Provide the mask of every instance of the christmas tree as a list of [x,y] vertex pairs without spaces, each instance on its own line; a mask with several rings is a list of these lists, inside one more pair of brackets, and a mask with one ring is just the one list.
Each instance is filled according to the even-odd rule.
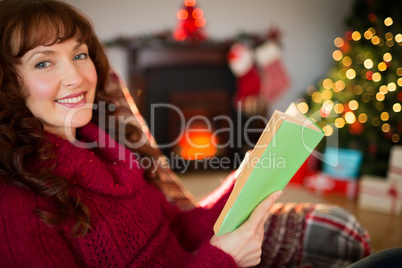
[[207,38],[203,32],[203,28],[206,23],[202,9],[196,7],[196,0],[184,0],[184,7],[177,12],[178,26],[174,33],[175,40],[180,41],[188,40],[197,42],[198,41],[202,41]]
[[336,38],[334,42],[336,48],[332,55],[335,62],[325,78],[321,79],[316,85],[308,88],[306,97],[298,103],[298,107],[304,112],[315,119],[325,132],[327,136],[338,135],[339,147],[357,149],[363,153],[362,173],[385,176],[388,166],[390,148],[394,145],[401,144],[402,126],[402,115],[401,111],[402,95],[401,87],[402,83],[402,31],[401,27],[402,1],[384,0],[357,0],[354,4],[351,15],[347,20],[347,30],[344,36]]

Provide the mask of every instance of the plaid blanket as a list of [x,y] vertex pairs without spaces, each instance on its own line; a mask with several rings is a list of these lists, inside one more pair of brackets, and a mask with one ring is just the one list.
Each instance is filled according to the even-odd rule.
[[372,252],[369,234],[358,222],[355,217],[343,209],[335,206],[320,204],[314,204],[277,203],[271,209],[272,214],[265,225],[265,237],[263,247],[262,261],[257,267],[332,267],[345,267],[371,254]]

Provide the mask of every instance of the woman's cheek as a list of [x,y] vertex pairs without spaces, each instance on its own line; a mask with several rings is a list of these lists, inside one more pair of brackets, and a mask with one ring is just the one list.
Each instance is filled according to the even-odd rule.
[[31,97],[38,100],[38,101],[49,100],[54,101],[57,95],[58,91],[57,83],[54,82],[52,78],[48,77],[33,77],[27,81],[27,86],[29,97],[27,98]]

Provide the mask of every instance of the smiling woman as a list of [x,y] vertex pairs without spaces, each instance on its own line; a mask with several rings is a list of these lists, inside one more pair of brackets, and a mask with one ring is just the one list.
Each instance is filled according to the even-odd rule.
[[95,67],[88,54],[88,49],[86,44],[80,44],[74,38],[63,42],[45,46],[39,46],[29,51],[21,57],[20,61],[16,66],[17,73],[19,74],[26,89],[28,96],[26,100],[26,105],[33,115],[43,123],[45,130],[67,139],[66,133],[72,133],[69,137],[75,138],[75,128],[84,126],[91,120],[92,114],[92,105],[94,100],[97,77]]
[[[43,129],[53,130],[57,135],[65,136],[61,131],[65,126],[63,117],[67,112],[67,108],[57,104],[55,100],[80,92],[92,92],[88,96],[88,103],[93,102],[96,88],[98,100],[105,99],[104,89],[109,69],[108,62],[88,20],[69,6],[63,3],[48,1],[2,1],[0,19],[0,90],[0,143],[1,153],[0,172],[1,180],[10,184],[29,189],[38,196],[50,198],[55,202],[57,209],[51,212],[36,207],[31,211],[47,224],[56,224],[64,222],[69,214],[75,215],[76,221],[72,233],[85,234],[89,227],[89,212],[86,206],[75,197],[68,194],[69,186],[64,177],[53,173],[53,164],[45,161],[55,157]],[[92,111],[88,108],[82,119],[85,123],[76,122],[76,126],[83,126],[91,119]],[[80,76],[86,77],[85,89],[76,86],[84,79]],[[76,73],[85,69],[84,75]],[[98,116],[94,113],[94,119]]]
[[[219,213],[231,187],[227,187],[220,200],[209,209],[198,208],[184,212],[166,202],[164,195],[144,179],[148,174],[142,167],[124,161],[131,158],[131,152],[117,144],[111,137],[121,138],[112,122],[100,122],[118,113],[120,109],[95,109],[95,107],[110,107],[114,98],[105,92],[109,66],[103,50],[87,18],[69,5],[59,1],[45,0],[2,0],[0,4],[0,67],[0,191],[0,208],[2,215],[0,238],[0,259],[2,264],[10,267],[32,265],[65,267],[106,265],[111,266],[207,266],[213,263],[218,266],[236,266],[234,257],[239,265],[257,264],[260,256],[263,228],[260,222],[269,215],[266,209],[256,214],[248,227],[232,235],[210,241],[214,221]],[[158,159],[160,153],[145,142],[133,150]],[[127,135],[142,133],[139,126],[126,125],[123,132]],[[228,241],[243,240],[243,246],[236,248],[235,254]],[[77,141],[96,143],[95,148],[84,148],[77,146]],[[243,239],[256,224],[259,229],[258,235]],[[270,206],[276,197],[272,196],[265,201],[264,206]],[[101,125],[105,127],[106,132],[100,129]],[[190,253],[195,250],[199,253],[194,255]],[[233,183],[233,177],[227,181]]]

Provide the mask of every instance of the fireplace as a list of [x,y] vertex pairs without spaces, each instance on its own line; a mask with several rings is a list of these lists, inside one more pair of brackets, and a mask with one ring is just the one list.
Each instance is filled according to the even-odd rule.
[[189,160],[200,160],[203,156],[207,158],[214,157],[232,157],[234,152],[232,146],[220,146],[228,143],[229,133],[216,131],[229,126],[226,120],[213,120],[219,117],[235,119],[235,112],[232,102],[236,84],[235,79],[227,64],[226,56],[229,45],[215,44],[202,45],[149,46],[133,45],[129,48],[129,85],[130,91],[156,140],[165,155],[175,154]]

